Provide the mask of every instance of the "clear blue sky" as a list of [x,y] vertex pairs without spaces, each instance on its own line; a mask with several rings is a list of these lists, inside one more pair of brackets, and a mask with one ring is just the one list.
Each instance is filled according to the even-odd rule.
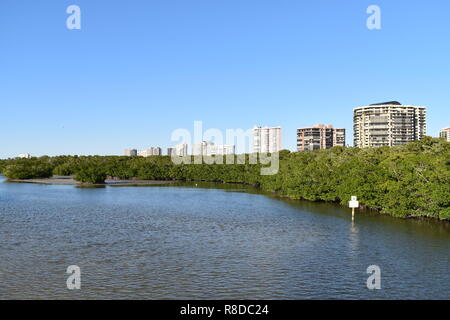
[[[381,101],[397,100],[405,104],[424,105],[428,107],[428,135],[437,136],[439,129],[450,125],[450,0],[411,1],[319,0],[154,0],[136,1],[72,0],[44,1],[0,0],[0,159],[27,152],[34,155],[81,154],[121,154],[125,147],[146,148],[152,146],[171,146],[170,133],[177,128],[192,129],[194,120],[202,120],[205,128],[250,128],[255,125],[283,126],[283,147],[295,150],[296,127],[325,123],[347,128],[347,143],[352,143],[352,108]],[[81,30],[67,30],[66,25],[66,9],[71,3],[81,7]],[[381,7],[382,30],[366,29],[367,9],[372,3]]]

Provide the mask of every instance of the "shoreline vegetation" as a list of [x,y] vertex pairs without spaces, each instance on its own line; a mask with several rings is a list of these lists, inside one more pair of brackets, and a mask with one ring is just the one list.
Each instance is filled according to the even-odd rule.
[[8,182],[25,183],[45,184],[64,185],[87,186],[85,187],[94,186],[119,186],[156,185],[162,185],[174,183],[172,182],[174,181],[155,180],[125,179],[105,179],[104,183],[98,183],[94,184],[90,183],[86,183],[75,180],[74,176],[65,176],[53,175],[53,176],[46,178],[17,179],[7,179]]
[[75,184],[79,186],[130,185],[150,185],[165,184],[178,181],[233,183],[254,186],[263,192],[270,192],[284,198],[316,201],[335,202],[346,206],[351,196],[357,196],[363,208],[376,209],[379,213],[404,218],[415,218],[424,217],[450,221],[450,143],[440,139],[426,137],[421,140],[400,146],[361,149],[357,148],[334,147],[330,149],[307,152],[291,152],[282,149],[279,154],[279,171],[276,175],[268,176],[260,175],[261,164],[249,164],[249,155],[245,155],[246,163],[222,164],[174,164],[169,156],[134,157],[120,156],[63,156],[0,160],[0,172],[12,182]]

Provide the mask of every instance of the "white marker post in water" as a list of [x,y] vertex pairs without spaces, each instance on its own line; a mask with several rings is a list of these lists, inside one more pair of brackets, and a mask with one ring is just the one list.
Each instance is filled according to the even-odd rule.
[[357,197],[356,196],[352,196],[351,199],[351,201],[349,201],[349,207],[352,208],[352,221],[354,221],[355,209],[355,208],[359,208],[359,201],[357,201]]

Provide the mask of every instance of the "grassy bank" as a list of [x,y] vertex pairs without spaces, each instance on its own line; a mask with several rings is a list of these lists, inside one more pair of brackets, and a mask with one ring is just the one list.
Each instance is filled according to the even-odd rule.
[[294,199],[302,199],[314,201],[331,201],[346,204],[352,195],[356,195],[363,205],[397,217],[430,217],[438,219],[450,219],[450,143],[437,139],[426,138],[420,141],[401,146],[365,149],[336,147],[332,149],[309,152],[280,151],[280,166],[278,174],[271,176],[260,176],[261,165],[241,164],[188,164],[175,165],[168,156],[140,157],[98,156],[66,156],[0,160],[0,171],[9,178],[18,179],[25,179],[49,177],[53,175],[74,175],[78,181],[93,183],[103,182],[106,177],[116,177],[120,179],[167,180],[225,182],[254,185],[265,191],[273,192]]

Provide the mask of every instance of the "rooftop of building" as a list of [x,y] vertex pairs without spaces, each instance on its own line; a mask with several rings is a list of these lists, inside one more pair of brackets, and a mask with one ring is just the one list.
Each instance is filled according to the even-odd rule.
[[362,106],[354,108],[353,110],[369,109],[373,108],[374,109],[378,109],[386,107],[391,107],[405,108],[424,109],[426,112],[426,107],[424,106],[410,105],[402,105],[400,102],[396,101],[390,101],[392,102],[387,102],[372,104],[366,106]]
[[380,103],[370,104],[370,106],[385,105],[403,105],[400,102],[396,101],[390,101],[388,102],[384,102]]
[[325,125],[326,124],[316,124],[316,125],[305,127],[297,128],[297,130],[304,129],[322,128],[330,129],[334,129],[338,130],[343,129],[345,128],[334,128],[333,125],[329,124]]
[[271,126],[256,126],[256,125],[252,128],[255,129],[281,129],[281,126],[269,127]]

